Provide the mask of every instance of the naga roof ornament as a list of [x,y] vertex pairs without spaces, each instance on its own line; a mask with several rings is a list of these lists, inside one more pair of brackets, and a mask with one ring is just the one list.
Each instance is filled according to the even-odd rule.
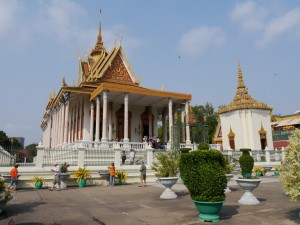
[[272,108],[268,106],[267,105],[267,104],[258,101],[251,97],[245,84],[244,83],[242,71],[241,67],[239,62],[238,67],[238,83],[235,97],[231,103],[225,106],[221,107],[221,108],[218,112],[219,114],[232,111],[243,109],[261,109],[270,110],[271,112]]

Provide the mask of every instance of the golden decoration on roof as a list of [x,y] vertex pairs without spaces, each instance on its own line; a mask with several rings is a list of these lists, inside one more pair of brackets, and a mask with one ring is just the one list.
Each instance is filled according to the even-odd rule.
[[63,77],[62,80],[62,86],[65,87],[67,86],[67,84],[65,80],[65,77]]
[[221,108],[218,112],[219,114],[236,110],[245,109],[261,109],[270,110],[271,112],[272,108],[268,106],[267,105],[267,104],[258,101],[251,97],[244,83],[243,78],[241,67],[239,62],[238,67],[238,82],[236,94],[232,102],[229,104],[225,106],[221,107]]
[[97,40],[95,46],[93,50],[92,50],[90,55],[93,56],[100,55],[104,52],[106,51],[102,40],[101,28],[101,24],[100,22],[99,28]]

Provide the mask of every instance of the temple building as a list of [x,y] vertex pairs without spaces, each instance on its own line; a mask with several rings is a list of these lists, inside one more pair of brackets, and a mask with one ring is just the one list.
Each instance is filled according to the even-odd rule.
[[273,149],[273,144],[271,124],[271,116],[272,108],[263,103],[258,101],[251,97],[244,83],[243,76],[240,64],[238,64],[238,83],[235,97],[231,103],[220,108],[218,112],[219,118],[219,123],[216,130],[213,143],[222,145],[223,150],[238,150],[242,148],[248,148],[255,150]]
[[46,111],[41,122],[41,126],[43,133],[43,145],[47,148],[67,148],[71,146],[75,143],[81,143],[90,148],[105,148],[112,147],[111,142],[130,143],[142,143],[145,136],[148,137],[158,137],[158,119],[161,123],[163,136],[161,141],[170,147],[172,143],[172,126],[179,106],[180,112],[184,112],[183,121],[186,125],[184,138],[186,145],[191,144],[190,136],[189,117],[189,103],[192,98],[191,94],[179,93],[145,88],[140,85],[141,81],[137,77],[132,69],[123,49],[121,40],[117,46],[115,43],[111,51],[107,51],[103,43],[100,24],[96,43],[90,54],[86,54],[85,59],[79,57],[78,80],[76,84],[68,85],[63,77],[61,88],[58,93],[52,93],[46,107]]

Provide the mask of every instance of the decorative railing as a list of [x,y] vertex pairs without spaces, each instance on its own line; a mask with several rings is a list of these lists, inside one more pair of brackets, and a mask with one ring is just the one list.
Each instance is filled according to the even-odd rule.
[[15,156],[11,155],[8,151],[4,150],[0,145],[0,165],[3,166],[9,166],[14,164],[16,159],[15,160]]

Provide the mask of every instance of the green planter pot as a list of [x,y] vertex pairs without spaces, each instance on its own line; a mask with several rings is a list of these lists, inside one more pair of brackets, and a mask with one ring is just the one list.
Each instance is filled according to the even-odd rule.
[[220,220],[219,213],[221,210],[224,201],[214,202],[206,202],[191,200],[194,202],[199,213],[199,220],[205,222],[219,222]]
[[81,188],[86,187],[86,179],[82,179],[78,181],[78,186]]
[[118,179],[118,184],[120,185],[122,185],[126,182],[122,179]]
[[251,173],[242,173],[243,177],[244,178],[248,179],[251,178]]
[[41,189],[43,185],[43,182],[35,182],[35,188],[37,189]]
[[260,172],[256,172],[256,176],[258,177],[262,176],[262,173]]
[[276,170],[274,171],[274,175],[278,176],[279,174],[280,176],[280,172]]

